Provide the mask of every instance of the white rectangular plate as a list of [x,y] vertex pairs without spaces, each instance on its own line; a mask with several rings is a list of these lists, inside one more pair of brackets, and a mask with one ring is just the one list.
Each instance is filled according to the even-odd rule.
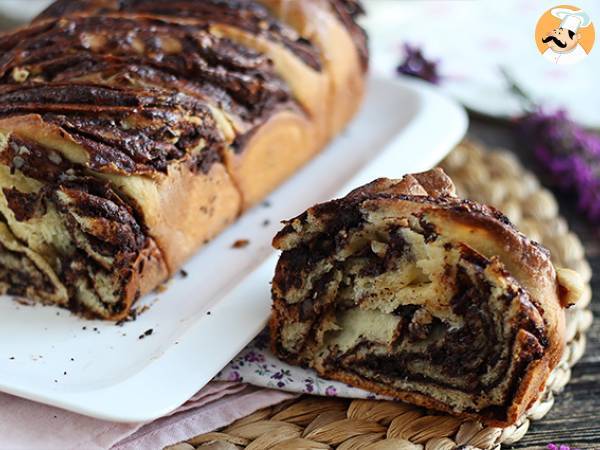
[[[102,419],[125,422],[148,421],[170,412],[184,402],[203,386],[263,328],[270,311],[270,282],[276,258],[270,247],[272,236],[280,228],[279,221],[296,215],[314,203],[344,194],[351,189],[380,176],[399,177],[408,172],[420,171],[432,167],[455,145],[465,132],[467,120],[462,109],[425,84],[417,81],[389,81],[373,79],[369,83],[366,101],[358,116],[344,133],[323,152],[271,195],[267,202],[249,211],[237,222],[204,248],[184,266],[189,276],[176,276],[165,292],[145,297],[141,302],[152,306],[135,320],[120,326],[110,323],[83,320],[59,308],[21,305],[7,297],[0,299],[0,391],[6,392]],[[233,250],[232,243],[239,239],[249,239],[249,246]],[[140,338],[149,329],[153,333]]]

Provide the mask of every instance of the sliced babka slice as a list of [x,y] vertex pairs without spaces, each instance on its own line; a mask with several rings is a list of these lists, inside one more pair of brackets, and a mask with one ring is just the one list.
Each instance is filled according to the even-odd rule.
[[274,246],[282,251],[273,282],[272,346],[277,355],[288,362],[313,367],[321,375],[427,407],[461,415],[471,415],[497,425],[513,424],[540,392],[549,373],[559,360],[564,346],[564,308],[576,297],[573,285],[561,286],[546,250],[517,231],[502,214],[492,208],[456,198],[451,180],[439,169],[397,180],[380,179],[356,190],[344,198],[317,205],[287,223],[274,240]]

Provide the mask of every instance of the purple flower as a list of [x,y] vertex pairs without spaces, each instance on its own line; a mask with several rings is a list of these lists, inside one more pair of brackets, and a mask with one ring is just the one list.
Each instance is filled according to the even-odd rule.
[[331,385],[326,388],[325,393],[328,396],[335,396],[337,395],[337,391],[334,386],[331,386]]
[[397,73],[414,77],[419,78],[434,84],[438,84],[440,80],[440,76],[437,69],[438,61],[430,61],[426,59],[422,51],[419,47],[406,43],[404,45],[404,59],[400,65],[396,69]]
[[274,379],[279,380],[283,378],[283,376],[284,376],[282,371],[279,371],[275,373],[271,376],[271,379]]
[[274,373],[271,377],[271,379],[280,380],[287,376],[289,379],[290,374],[289,370],[281,369],[280,370]]
[[237,371],[233,371],[229,374],[228,379],[228,381],[239,382],[243,380],[243,379]]
[[254,363],[259,362],[264,362],[265,359],[263,354],[257,353],[253,351],[250,351],[245,355],[244,360],[247,362]]
[[548,112],[538,108],[519,121],[519,131],[526,145],[530,147],[543,168],[550,176],[558,188],[564,191],[574,193],[577,198],[578,207],[592,223],[600,223],[600,135],[593,133],[582,128],[572,121],[564,110]]

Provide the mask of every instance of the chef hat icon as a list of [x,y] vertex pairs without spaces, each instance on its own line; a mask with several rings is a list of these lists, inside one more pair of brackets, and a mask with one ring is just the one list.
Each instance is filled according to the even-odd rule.
[[573,33],[577,32],[579,28],[584,28],[590,25],[591,20],[589,16],[585,11],[581,10],[576,11],[566,8],[555,8],[551,10],[551,14],[561,20],[560,28],[572,31]]

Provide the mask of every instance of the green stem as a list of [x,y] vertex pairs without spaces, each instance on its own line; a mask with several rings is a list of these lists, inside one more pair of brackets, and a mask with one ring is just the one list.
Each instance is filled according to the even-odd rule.
[[509,86],[510,90],[520,101],[523,108],[526,112],[530,112],[534,111],[537,107],[537,105],[533,99],[521,88],[513,77],[508,71],[505,67],[500,66],[499,68],[500,72],[506,81]]

